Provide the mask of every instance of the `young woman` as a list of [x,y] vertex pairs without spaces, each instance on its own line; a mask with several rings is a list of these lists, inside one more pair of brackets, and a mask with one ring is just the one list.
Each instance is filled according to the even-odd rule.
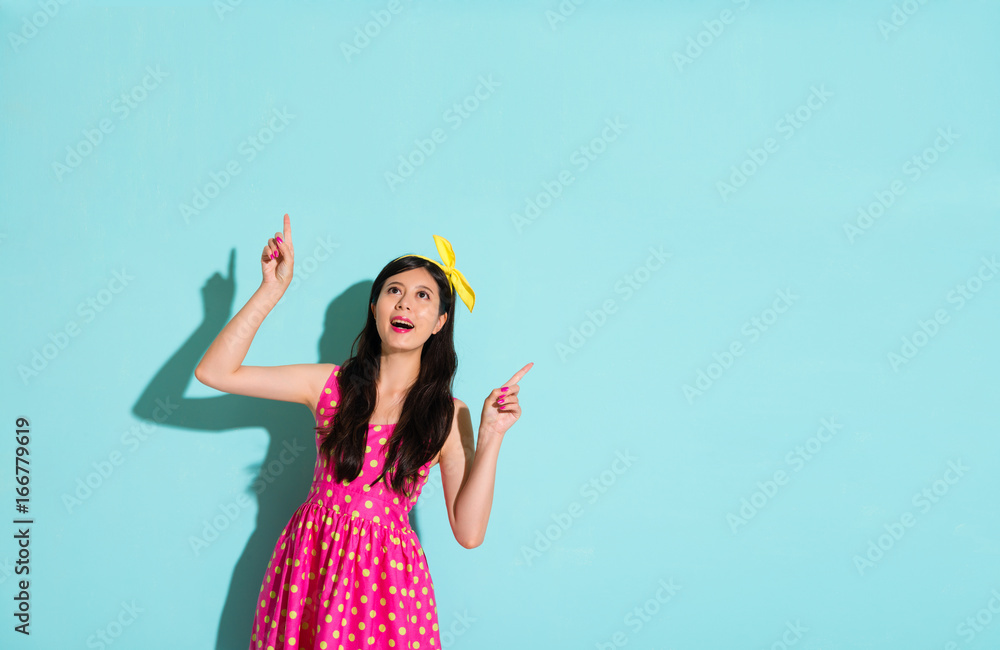
[[292,279],[294,253],[289,217],[286,213],[282,231],[268,241],[261,258],[263,277],[261,286],[214,340],[194,372],[201,383],[225,392],[305,404],[316,417],[317,460],[311,490],[279,536],[261,585],[252,632],[251,650],[387,648],[441,650],[433,585],[420,542],[407,520],[433,465],[439,465],[448,517],[455,538],[463,547],[474,548],[483,542],[491,508],[498,453],[504,434],[519,417],[518,382],[534,364],[529,363],[485,399],[475,444],[470,411],[464,402],[452,397],[450,388],[458,363],[452,340],[456,296],[472,311],[475,295],[457,268],[450,242],[434,235],[443,263],[418,255],[404,255],[386,264],[373,283],[366,325],[355,340],[356,354],[342,364],[301,364],[267,367],[241,365],[257,328],[283,294]]

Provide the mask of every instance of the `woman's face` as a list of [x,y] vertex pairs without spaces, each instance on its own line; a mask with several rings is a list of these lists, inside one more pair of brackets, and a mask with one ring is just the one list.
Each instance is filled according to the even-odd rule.
[[[419,348],[431,335],[439,331],[447,319],[447,314],[438,315],[440,300],[437,284],[427,269],[419,267],[388,277],[372,308],[376,326],[383,343],[383,349],[410,350]],[[403,319],[413,326],[410,330],[393,324],[394,319]]]

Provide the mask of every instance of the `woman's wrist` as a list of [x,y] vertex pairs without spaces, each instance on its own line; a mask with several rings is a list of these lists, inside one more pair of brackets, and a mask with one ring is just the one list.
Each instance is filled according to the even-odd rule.
[[278,302],[285,292],[285,288],[275,283],[262,282],[256,293],[257,293],[266,298],[272,299],[274,303]]
[[477,441],[477,449],[484,447],[489,447],[494,446],[498,448],[502,442],[503,438],[503,433],[497,433],[494,429],[480,425]]

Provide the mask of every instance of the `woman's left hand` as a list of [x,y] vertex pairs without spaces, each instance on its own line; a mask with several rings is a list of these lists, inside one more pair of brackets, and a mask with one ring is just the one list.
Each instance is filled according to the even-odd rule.
[[516,422],[522,412],[517,397],[519,387],[516,383],[533,367],[533,362],[526,365],[501,387],[493,390],[484,403],[480,427],[481,432],[485,429],[501,436]]

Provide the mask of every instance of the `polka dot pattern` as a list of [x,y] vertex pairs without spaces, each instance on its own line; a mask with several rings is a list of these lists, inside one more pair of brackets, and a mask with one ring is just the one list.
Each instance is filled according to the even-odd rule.
[[[311,649],[346,650],[376,648],[441,650],[435,596],[427,562],[415,532],[409,527],[408,516],[429,476],[430,461],[419,470],[421,478],[411,499],[394,492],[383,482],[367,486],[383,469],[386,444],[394,425],[370,425],[362,473],[351,482],[334,481],[332,465],[319,453],[309,494],[279,535],[259,591],[252,631],[251,650]],[[337,406],[339,366],[334,366],[316,409],[317,426],[327,426]]]

